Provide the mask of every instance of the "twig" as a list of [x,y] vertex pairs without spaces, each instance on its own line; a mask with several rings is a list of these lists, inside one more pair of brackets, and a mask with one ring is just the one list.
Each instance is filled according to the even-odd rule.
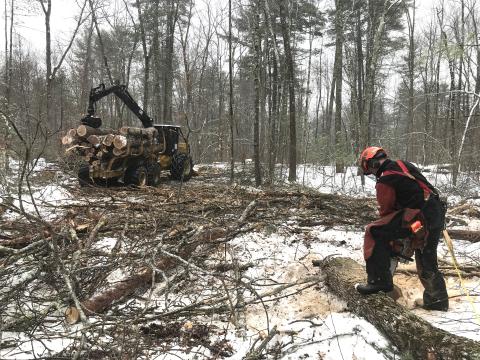
[[267,336],[263,339],[262,343],[255,349],[253,346],[245,356],[244,359],[247,360],[251,360],[260,359],[262,353],[266,348],[268,344],[276,334],[277,332],[277,326],[275,325],[270,331]]

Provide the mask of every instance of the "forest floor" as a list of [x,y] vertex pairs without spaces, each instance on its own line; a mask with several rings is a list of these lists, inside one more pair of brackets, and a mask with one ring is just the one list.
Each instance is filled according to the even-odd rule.
[[[282,185],[258,188],[251,186],[249,176],[233,185],[229,184],[227,170],[222,166],[197,166],[198,176],[181,185],[164,176],[159,187],[138,189],[121,187],[104,188],[92,187],[82,188],[55,166],[46,166],[32,175],[32,196],[24,197],[22,212],[19,200],[13,197],[0,215],[0,243],[12,249],[0,254],[0,304],[3,308],[0,318],[0,359],[69,358],[75,353],[82,359],[116,358],[121,359],[241,359],[245,358],[298,359],[391,359],[400,357],[397,350],[368,322],[349,313],[345,303],[330,293],[324,284],[320,270],[312,265],[312,261],[330,256],[347,256],[362,263],[363,226],[376,218],[376,203],[372,197],[323,193],[298,185]],[[463,288],[451,265],[450,255],[444,245],[439,246],[440,263],[447,276],[451,307],[448,313],[415,309],[414,300],[421,297],[422,288],[411,265],[401,266],[395,280],[404,295],[398,301],[435,325],[448,331],[480,341],[480,319],[475,319],[475,307],[480,308],[479,287],[480,242],[455,241],[456,255],[461,264],[474,270],[466,273]],[[127,285],[133,288],[127,295],[72,325],[65,321],[65,310],[75,305],[74,300],[96,299],[110,290]],[[448,214],[449,225],[465,229],[480,230],[480,208],[475,201],[455,205]],[[130,280],[146,269],[150,270],[148,281],[135,283]],[[464,294],[465,287],[470,291],[471,303]],[[246,176],[243,168],[237,176]]]

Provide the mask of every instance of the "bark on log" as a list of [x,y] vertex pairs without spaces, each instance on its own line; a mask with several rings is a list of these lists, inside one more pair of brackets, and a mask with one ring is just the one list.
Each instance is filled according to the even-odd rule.
[[81,137],[87,137],[91,135],[101,135],[116,134],[119,132],[113,129],[103,128],[93,128],[86,125],[80,125],[77,129],[77,135]]
[[354,288],[355,284],[366,281],[364,268],[352,259],[346,258],[328,258],[321,263],[322,272],[326,275],[326,283],[335,294],[347,302],[349,309],[359,316],[363,317],[378,329],[399,349],[401,353],[416,359],[480,359],[480,343],[463,337],[457,336],[435,327],[398,304],[391,298],[381,293],[368,296],[362,296]]
[[149,128],[145,128],[127,127],[122,127],[119,131],[121,135],[125,135],[140,136],[150,139],[153,139],[155,135],[156,137],[157,131],[154,127]]
[[76,144],[66,149],[65,152],[67,153],[71,151],[76,150],[80,152],[81,151],[85,151],[85,150],[90,148],[90,146],[82,144]]
[[480,231],[457,230],[452,229],[453,230],[448,230],[448,232],[451,238],[457,240],[464,240],[469,241],[473,243],[480,242]]

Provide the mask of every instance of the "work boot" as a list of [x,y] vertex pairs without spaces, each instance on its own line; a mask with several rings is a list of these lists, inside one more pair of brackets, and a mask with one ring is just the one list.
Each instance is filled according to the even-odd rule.
[[426,310],[448,311],[449,305],[449,300],[447,295],[447,297],[443,297],[440,299],[435,298],[428,294],[429,293],[424,292],[423,297],[423,301],[422,308]]
[[367,284],[356,284],[355,287],[358,292],[363,295],[368,295],[377,293],[382,291],[383,292],[387,293],[393,290],[393,282],[389,281],[381,281],[379,280],[375,281],[369,280]]
[[447,311],[449,307],[449,302],[448,295],[445,282],[441,273],[437,271],[438,272],[429,272],[423,271],[420,279],[424,287],[423,299],[423,303],[422,307],[426,310],[430,310]]

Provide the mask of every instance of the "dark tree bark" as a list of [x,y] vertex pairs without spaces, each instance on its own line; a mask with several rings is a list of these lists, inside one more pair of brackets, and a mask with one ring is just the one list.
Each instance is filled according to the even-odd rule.
[[163,112],[163,121],[167,123],[172,123],[172,104],[173,82],[173,70],[174,48],[174,40],[176,23],[178,18],[178,1],[173,0],[169,0],[168,4],[167,25],[166,23],[167,32],[166,36],[165,57],[164,89]]
[[89,86],[91,83],[90,76],[90,72],[92,49],[93,27],[94,25],[92,20],[89,30],[86,41],[87,41],[86,46],[85,59],[83,63],[82,70],[81,79],[80,100],[79,105],[81,113],[85,112],[85,109],[89,92]]
[[233,85],[233,63],[232,40],[232,0],[229,0],[229,32],[228,36],[229,58],[229,119],[230,141],[230,182],[233,183],[234,179],[234,166],[235,168],[234,159],[235,152],[234,131],[234,115],[233,108],[234,104]]
[[287,20],[287,0],[280,0],[279,3],[281,26],[285,52],[285,58],[286,62],[289,96],[289,152],[289,171],[288,180],[292,182],[296,181],[297,152],[296,135],[295,88],[295,80],[294,63],[290,40],[290,35],[289,26]]
[[413,1],[412,8],[412,15],[408,7],[406,7],[405,11],[407,18],[408,30],[409,36],[408,61],[408,104],[407,135],[406,158],[413,160],[413,153],[412,134],[414,126],[414,80],[415,72],[414,74],[415,56],[415,44],[414,40],[415,30],[415,1]]
[[457,336],[433,326],[396,303],[391,297],[381,294],[362,296],[354,289],[355,283],[366,282],[365,269],[352,259],[346,258],[328,258],[319,265],[326,277],[326,284],[337,296],[346,301],[350,311],[364,318],[371,323],[387,337],[399,350],[403,355],[418,359],[480,359],[480,343],[463,337]]
[[47,0],[45,5],[44,1],[40,1],[41,6],[44,13],[45,27],[46,49],[45,47],[46,75],[46,113],[47,119],[53,119],[52,110],[52,86],[53,88],[52,79],[52,69],[51,36],[50,27],[51,5],[51,0]]
[[334,136],[335,162],[336,172],[339,173],[343,172],[344,166],[341,156],[341,143],[340,138],[341,134],[342,114],[342,94],[343,72],[343,47],[344,37],[343,33],[344,29],[344,23],[343,16],[344,18],[343,0],[335,0],[336,7],[335,24],[335,56],[334,71],[335,93],[335,127],[334,125],[335,132]]
[[[383,35],[385,30],[385,18],[390,6],[388,2],[383,5],[383,9],[379,18],[378,22],[371,18],[369,20],[371,24],[371,35],[372,39],[369,43],[367,54],[364,97],[365,103],[360,120],[360,132],[359,136],[360,146],[361,149],[365,148],[368,144],[370,140],[370,134],[371,120],[373,112],[374,99],[375,95],[375,86],[378,61],[379,61]],[[378,26],[373,26],[378,23]]]
[[151,52],[147,45],[147,40],[146,36],[145,23],[140,2],[140,0],[136,0],[136,4],[138,13],[138,19],[140,32],[140,36],[142,45],[144,62],[143,77],[143,109],[148,112],[149,87],[150,64]]
[[260,19],[258,13],[259,11],[258,0],[257,0],[255,6],[253,20],[254,25],[252,37],[254,52],[254,86],[255,90],[254,101],[254,136],[253,140],[254,150],[254,172],[256,186],[260,186],[262,181],[261,178],[260,151],[260,136],[259,132],[260,112],[260,80],[261,54],[261,40],[259,23]]
[[[14,12],[15,4],[14,0],[11,0],[10,7],[10,19],[9,38],[8,42],[7,27],[7,0],[5,0],[5,59],[6,57],[5,66],[5,78],[6,90],[5,95],[7,106],[11,105],[10,104],[10,98],[12,85],[13,71],[12,60],[13,62],[13,39],[14,17]],[[8,53],[7,50],[7,43],[8,45]]]

